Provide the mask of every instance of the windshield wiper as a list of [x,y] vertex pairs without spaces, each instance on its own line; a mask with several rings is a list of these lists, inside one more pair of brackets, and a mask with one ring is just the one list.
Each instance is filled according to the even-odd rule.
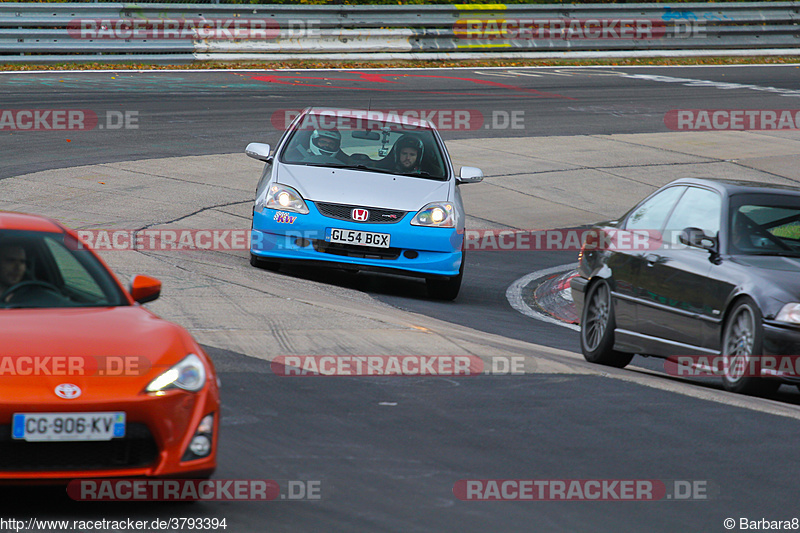
[[371,167],[361,164],[356,165],[344,165],[338,168],[344,168],[356,170],[362,170],[379,173],[390,174],[396,174],[393,171],[379,168]]
[[412,176],[417,177],[419,177],[427,179],[432,179],[442,181],[446,180],[443,176],[435,175],[425,172],[419,172],[421,173],[412,174]]
[[332,168],[356,170],[395,175],[428,179],[432,179],[440,181],[444,181],[446,179],[442,176],[429,174],[425,172],[415,173],[404,173],[386,169],[359,164],[352,165],[337,163],[313,163],[300,162],[296,163],[289,163],[307,166],[327,168]]
[[390,170],[368,166],[363,164],[348,165],[346,164],[327,164],[325,165],[312,165],[315,166],[322,166],[332,168],[346,169],[353,170],[360,170],[379,173],[392,174],[397,174]]
[[341,168],[341,166],[340,165],[330,164],[319,163],[297,162],[285,162],[288,164],[317,167],[324,167]]

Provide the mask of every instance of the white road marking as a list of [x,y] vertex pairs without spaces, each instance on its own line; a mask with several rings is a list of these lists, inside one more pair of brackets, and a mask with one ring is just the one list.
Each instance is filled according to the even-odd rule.
[[723,90],[742,89],[774,93],[787,97],[800,97],[800,90],[745,84],[686,78],[673,77],[660,75],[638,74],[629,74],[625,73],[620,76],[631,79],[638,79],[657,82],[672,83],[679,83],[686,86],[693,87],[711,87]]
[[568,271],[577,268],[578,263],[571,263],[540,270],[530,273],[518,279],[509,286],[506,292],[506,297],[511,306],[519,312],[534,319],[568,328],[577,331],[581,330],[578,325],[566,323],[534,309],[527,305],[522,296],[522,291],[531,281],[553,274]]

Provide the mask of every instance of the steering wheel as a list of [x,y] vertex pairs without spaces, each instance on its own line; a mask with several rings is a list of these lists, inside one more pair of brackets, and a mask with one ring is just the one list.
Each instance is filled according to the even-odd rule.
[[50,283],[39,280],[28,280],[15,284],[4,291],[0,296],[0,302],[5,302],[8,297],[21,290],[29,290],[34,287],[38,287],[43,290],[57,294],[59,296],[63,296],[61,291],[57,287]]

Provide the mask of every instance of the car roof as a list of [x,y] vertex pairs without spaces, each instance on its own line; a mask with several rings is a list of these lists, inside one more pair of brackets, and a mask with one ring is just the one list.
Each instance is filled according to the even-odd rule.
[[13,212],[0,211],[0,230],[21,230],[47,232],[64,232],[65,228],[56,221],[45,216]]
[[305,113],[316,115],[332,115],[338,117],[357,119],[370,119],[401,124],[412,127],[435,129],[434,125],[429,120],[415,118],[410,116],[407,111],[403,111],[402,114],[398,111],[354,109],[320,107],[309,107],[304,110]]
[[670,183],[669,185],[700,185],[713,188],[723,194],[730,196],[738,194],[750,194],[782,192],[792,196],[800,196],[800,187],[773,183],[753,181],[716,178],[681,178]]

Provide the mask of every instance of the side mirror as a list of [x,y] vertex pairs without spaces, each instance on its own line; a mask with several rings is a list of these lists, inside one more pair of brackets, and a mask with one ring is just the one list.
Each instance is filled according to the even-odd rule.
[[147,303],[156,300],[160,295],[162,284],[158,279],[143,275],[136,275],[131,280],[129,288],[129,292],[135,301],[141,304]]
[[477,183],[482,181],[484,175],[481,169],[474,167],[462,166],[460,170],[460,174],[457,180],[461,183]]
[[684,245],[712,251],[716,251],[716,238],[707,236],[702,229],[694,227],[687,227],[679,233],[679,241]]
[[246,148],[245,152],[247,156],[266,162],[272,162],[272,156],[270,156],[270,152],[271,148],[269,144],[261,143],[249,143]]

